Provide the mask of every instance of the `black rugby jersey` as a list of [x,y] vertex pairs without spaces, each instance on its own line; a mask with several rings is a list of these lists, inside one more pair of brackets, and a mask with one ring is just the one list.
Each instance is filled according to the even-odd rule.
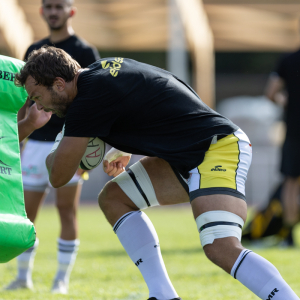
[[[93,47],[86,43],[86,42],[75,35],[73,35],[60,42],[53,44],[48,37],[31,45],[26,52],[24,60],[26,61],[30,53],[31,52],[40,48],[45,45],[54,46],[58,48],[62,49],[67,52],[70,56],[78,62],[82,68],[86,68],[89,65],[93,63],[100,58],[99,54],[96,48]],[[45,141],[55,141],[56,136],[61,130],[63,126],[64,122],[64,118],[60,118],[55,115],[52,115],[51,119],[46,125],[41,128],[36,130],[30,135],[30,139]]]
[[106,58],[96,62],[79,75],[77,84],[78,92],[67,112],[65,127],[65,136],[87,137],[98,137],[115,148],[130,153],[163,158],[179,171],[184,177],[188,177],[188,171],[199,165],[203,160],[204,156],[210,145],[213,136],[220,134],[230,134],[239,128],[229,120],[216,112],[203,103],[196,93],[186,84],[170,73],[156,67],[129,59],[117,58]]

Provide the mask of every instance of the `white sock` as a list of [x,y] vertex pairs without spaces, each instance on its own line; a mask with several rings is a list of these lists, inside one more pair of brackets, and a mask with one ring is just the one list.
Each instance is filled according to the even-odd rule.
[[78,248],[80,243],[78,239],[67,241],[69,240],[64,240],[60,238],[58,238],[58,269],[55,278],[55,280],[61,280],[68,284],[69,282],[70,274],[71,272],[76,259]]
[[130,212],[122,216],[116,223],[113,228],[124,248],[132,260],[139,269],[149,289],[149,297],[155,297],[160,300],[169,300],[178,296],[169,278],[161,254],[158,236],[152,223],[145,213],[138,211],[136,212]]
[[240,254],[231,271],[231,275],[238,280],[261,299],[268,300],[272,299],[277,300],[292,300],[299,299],[298,297],[284,280],[277,269],[269,262],[265,259],[249,250],[245,249]]
[[34,259],[39,242],[38,238],[36,238],[36,240],[33,246],[21,254],[17,257],[18,271],[18,273],[17,278],[21,280],[31,281],[32,279],[32,273],[34,261]]

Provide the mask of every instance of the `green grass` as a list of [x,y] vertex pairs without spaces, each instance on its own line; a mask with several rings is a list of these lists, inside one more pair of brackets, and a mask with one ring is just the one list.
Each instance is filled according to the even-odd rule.
[[[8,292],[0,291],[0,300],[5,299],[17,300],[22,299],[40,299],[44,300],[53,299],[129,300],[146,300],[148,296],[148,291],[142,277],[121,246],[116,236],[100,211],[97,206],[82,206],[79,211],[80,233],[80,239],[81,243],[76,263],[71,276],[69,296],[50,295],[50,289],[57,265],[56,258],[56,241],[59,230],[58,217],[54,208],[47,206],[42,208],[38,218],[36,226],[40,241],[40,245],[36,257],[33,278],[36,292],[26,291]],[[196,226],[189,208],[181,206],[175,209],[157,208],[146,211],[157,230],[165,263],[171,279],[179,295],[185,300],[209,300],[214,299],[231,300],[240,299],[247,300],[259,299],[230,276],[209,262],[201,248]],[[275,247],[266,249],[254,250],[275,264],[285,279],[292,287],[296,293],[300,296],[300,269],[299,248],[281,250]],[[6,264],[0,264],[0,281],[3,286],[7,285],[16,275],[16,259]],[[300,241],[300,227],[297,231],[297,245]]]

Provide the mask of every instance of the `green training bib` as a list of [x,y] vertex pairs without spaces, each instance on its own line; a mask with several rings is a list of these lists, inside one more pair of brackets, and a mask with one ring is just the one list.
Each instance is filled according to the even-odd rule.
[[8,261],[17,256],[33,245],[36,237],[34,225],[27,217],[25,210],[20,157],[20,153],[18,133],[17,112],[25,103],[27,96],[26,90],[15,86],[14,81],[15,73],[19,72],[24,64],[22,61],[8,57],[0,55],[0,262],[3,263]]

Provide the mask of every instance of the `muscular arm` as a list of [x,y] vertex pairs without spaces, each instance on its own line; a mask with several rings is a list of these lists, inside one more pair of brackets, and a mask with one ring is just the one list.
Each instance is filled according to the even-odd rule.
[[286,96],[283,91],[283,89],[285,85],[284,81],[282,78],[275,74],[270,75],[270,76],[266,86],[264,94],[268,98],[272,101],[279,104],[285,104],[286,100]]
[[60,187],[68,183],[76,172],[82,157],[85,151],[89,141],[89,137],[63,137],[58,147],[53,153],[49,154],[46,160],[46,165],[49,173],[49,177],[50,181],[54,188]]

